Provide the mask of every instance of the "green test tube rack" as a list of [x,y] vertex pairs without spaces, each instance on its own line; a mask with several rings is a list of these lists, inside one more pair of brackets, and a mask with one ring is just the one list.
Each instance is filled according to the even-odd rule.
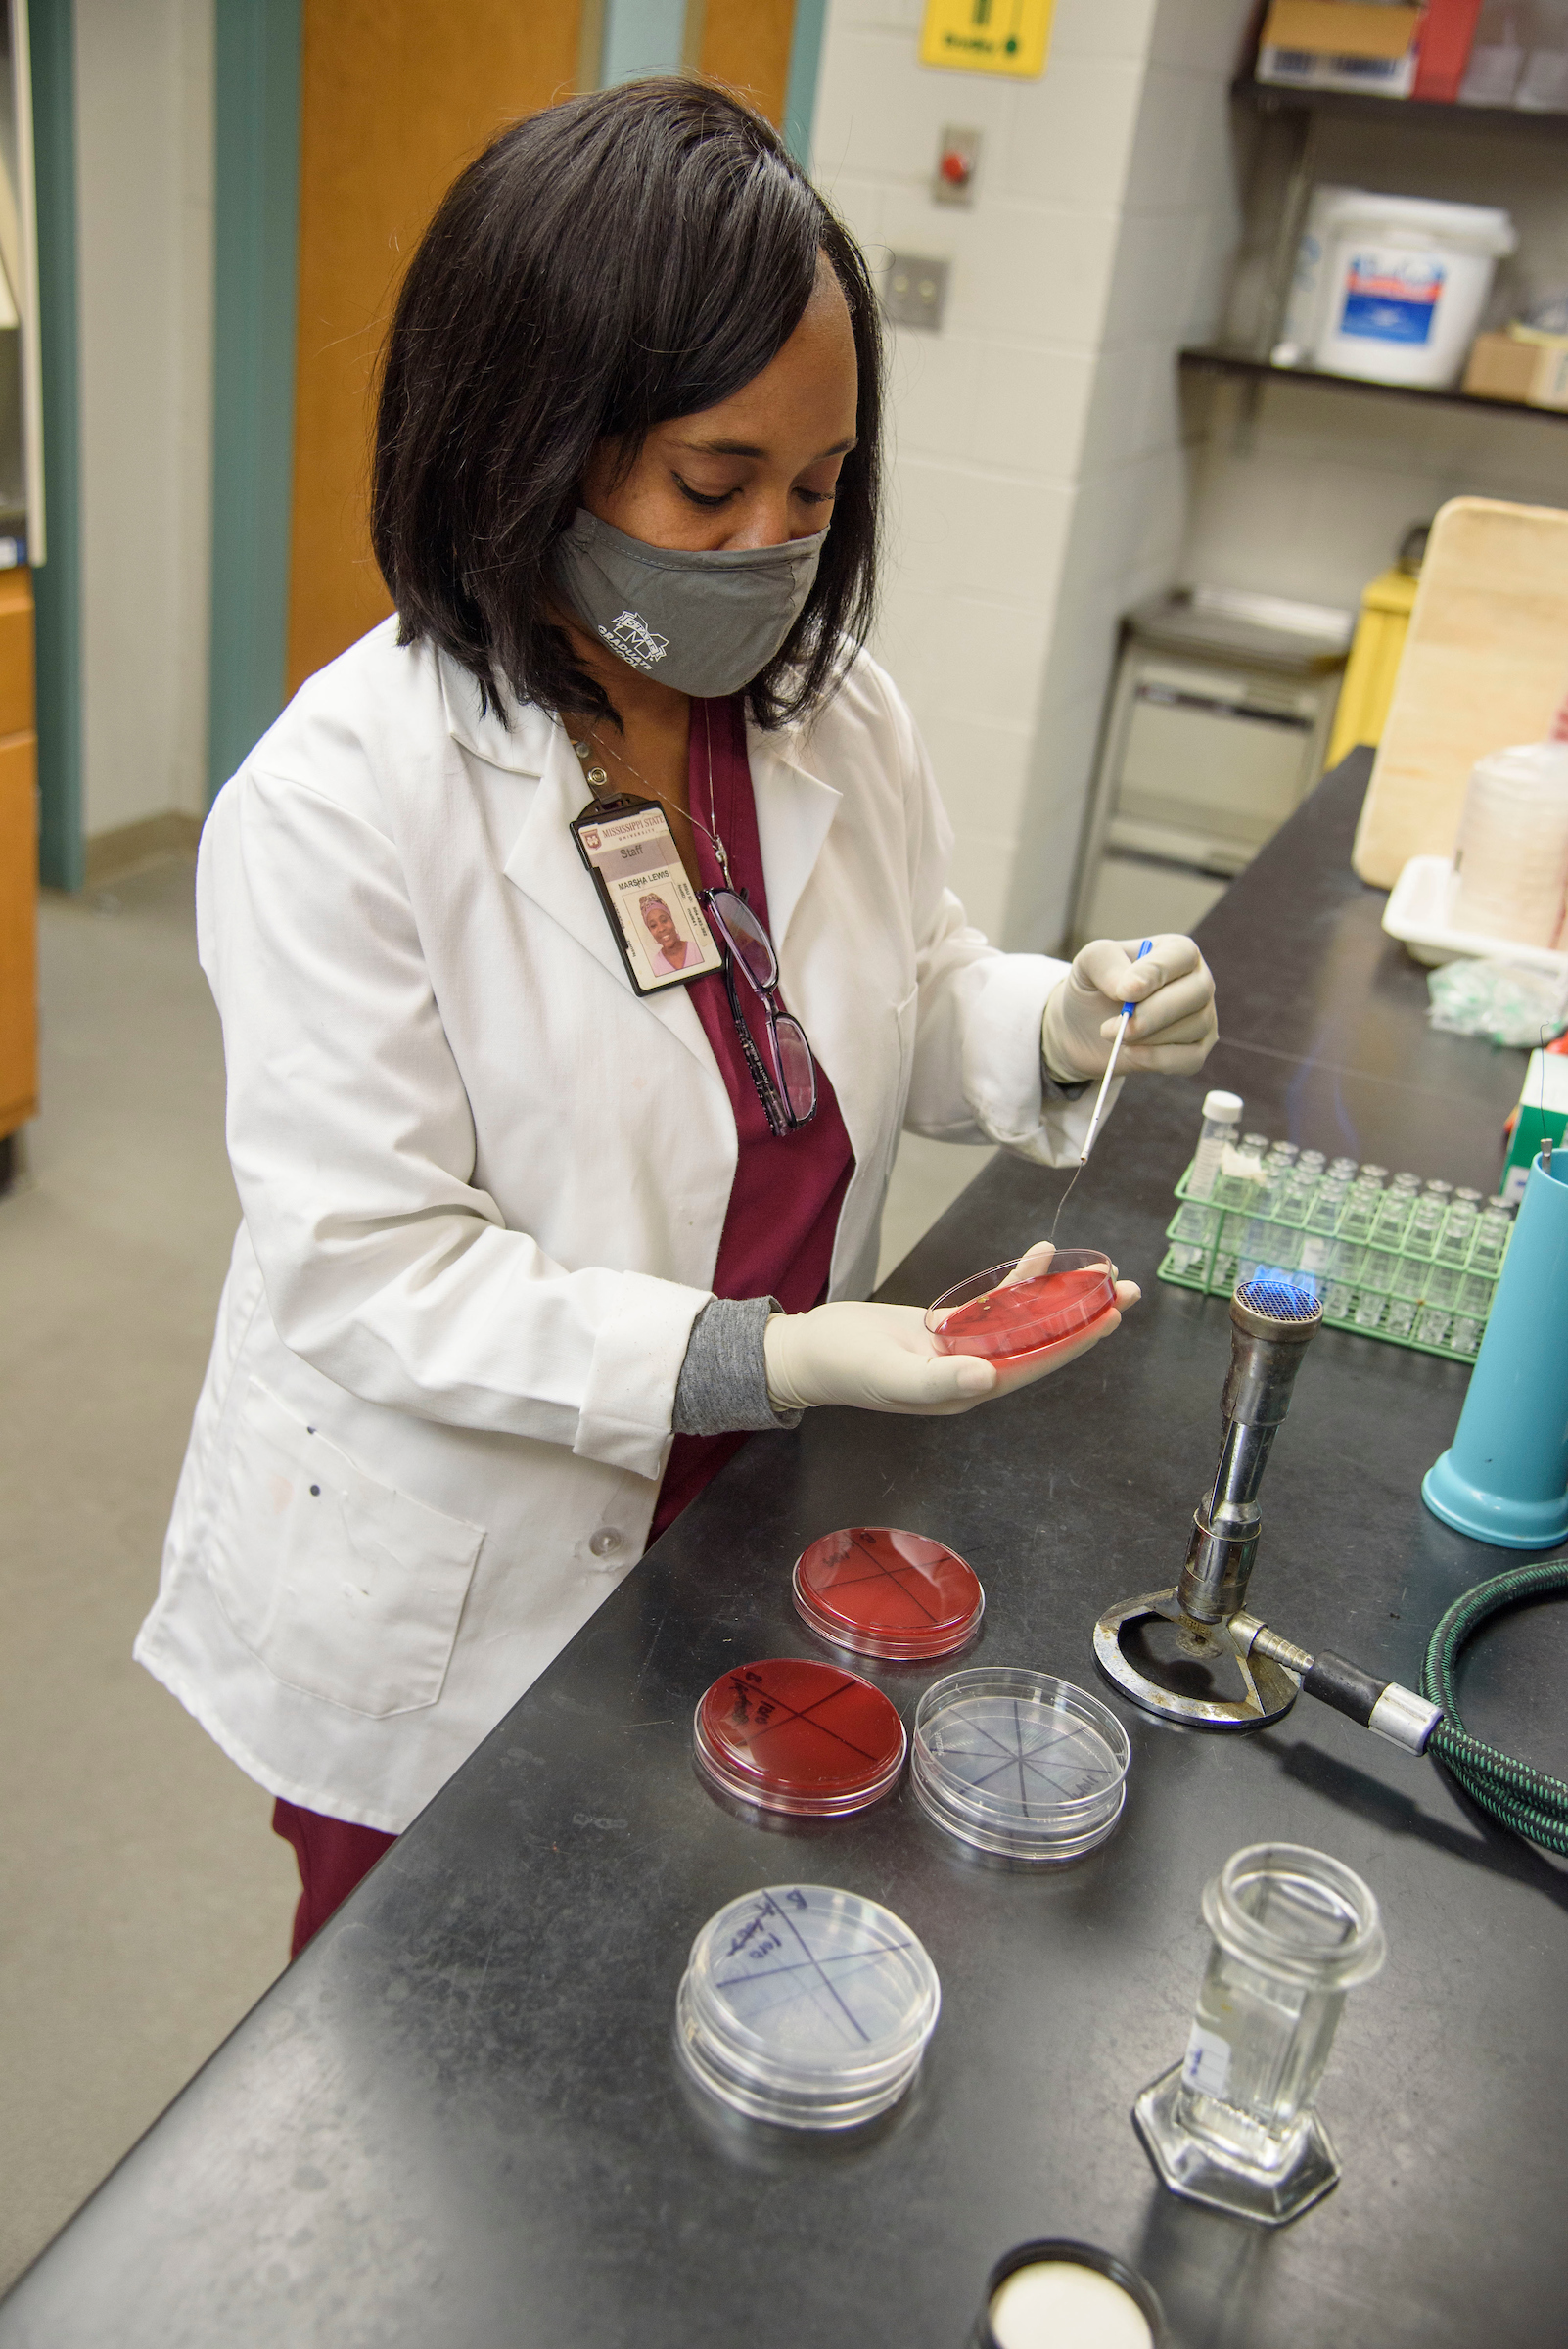
[[1277,1270],[1322,1301],[1324,1324],[1468,1364],[1476,1359],[1511,1230],[1510,1211],[1499,1200],[1437,1200],[1407,1175],[1389,1185],[1325,1170],[1281,1169],[1271,1177],[1259,1180],[1222,1172],[1207,1198],[1192,1195],[1190,1163],[1176,1187],[1178,1210],[1167,1228],[1168,1250],[1159,1267],[1159,1278],[1199,1292],[1227,1294],[1260,1270]]

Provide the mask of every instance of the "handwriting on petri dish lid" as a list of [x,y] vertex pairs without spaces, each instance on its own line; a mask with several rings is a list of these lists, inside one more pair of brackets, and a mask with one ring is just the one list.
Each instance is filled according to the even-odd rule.
[[591,1827],[604,1831],[625,1832],[628,1823],[625,1819],[582,1814],[576,1814],[572,1823],[577,1827]]

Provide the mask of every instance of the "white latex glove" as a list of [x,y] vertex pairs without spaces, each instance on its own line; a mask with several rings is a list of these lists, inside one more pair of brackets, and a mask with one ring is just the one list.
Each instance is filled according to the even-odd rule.
[[[1141,1295],[1135,1284],[1118,1282],[1116,1308],[1091,1328],[1039,1353],[1025,1368],[999,1371],[994,1363],[977,1357],[936,1354],[920,1308],[849,1301],[825,1305],[800,1315],[771,1314],[764,1329],[764,1363],[768,1394],[776,1408],[793,1409],[832,1404],[905,1415],[953,1415],[1049,1373],[1076,1359],[1120,1326],[1121,1313]],[[1022,1258],[1003,1286],[1043,1272],[1054,1250],[1039,1242]]]
[[1118,1071],[1191,1075],[1201,1068],[1218,1037],[1214,981],[1194,942],[1186,937],[1167,933],[1154,938],[1149,954],[1134,962],[1141,940],[1095,940],[1083,947],[1047,1001],[1041,1026],[1045,1064],[1059,1081],[1072,1081],[1099,1076],[1106,1068],[1124,1001],[1136,1004],[1118,1061]]

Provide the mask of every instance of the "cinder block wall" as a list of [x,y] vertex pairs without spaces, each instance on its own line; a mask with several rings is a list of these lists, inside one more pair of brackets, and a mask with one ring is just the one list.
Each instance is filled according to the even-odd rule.
[[[876,649],[907,695],[930,747],[958,837],[955,881],[975,920],[1009,947],[1053,950],[1061,942],[1119,613],[1176,575],[1186,521],[1186,470],[1173,354],[1215,329],[1239,222],[1226,94],[1250,13],[1249,0],[1058,0],[1048,69],[1038,82],[937,71],[917,64],[920,0],[833,0],[817,97],[813,171],[879,262],[890,249],[941,256],[952,267],[943,331],[894,331],[895,455],[887,596]],[[979,126],[986,141],[972,208],[939,207],[929,191],[944,124]]]
[[84,732],[84,828],[90,841],[175,811],[195,819],[205,811],[210,465],[212,207],[212,0],[75,0],[76,141],[80,318]]

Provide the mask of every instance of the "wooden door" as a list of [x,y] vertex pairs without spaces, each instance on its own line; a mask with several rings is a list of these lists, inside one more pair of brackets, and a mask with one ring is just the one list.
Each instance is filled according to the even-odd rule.
[[402,267],[456,170],[504,124],[572,91],[578,65],[579,0],[305,0],[302,54],[299,308],[287,690],[291,691],[392,609],[370,550],[367,518],[370,380]]
[[781,129],[784,122],[795,14],[795,0],[705,0],[701,41],[698,50],[701,72],[743,93],[756,109]]

